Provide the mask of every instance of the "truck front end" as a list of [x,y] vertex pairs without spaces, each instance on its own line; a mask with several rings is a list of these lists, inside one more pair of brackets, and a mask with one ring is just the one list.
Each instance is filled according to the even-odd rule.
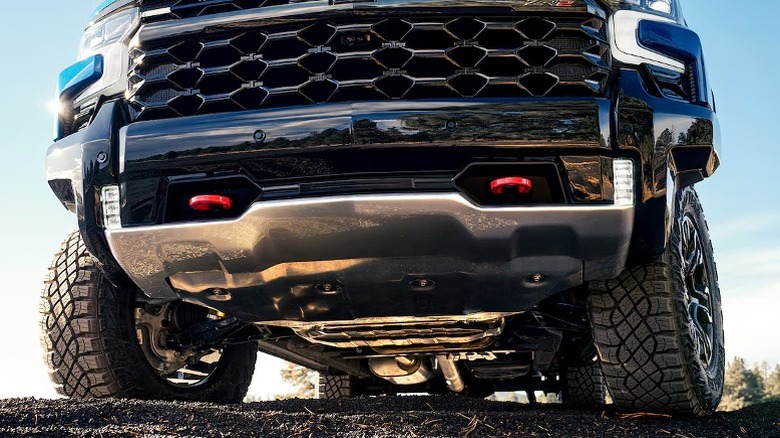
[[[84,33],[79,61],[60,76],[57,138],[47,154],[47,178],[58,199],[77,216],[84,245],[113,287],[138,290],[146,303],[184,302],[257,328],[260,349],[325,372],[370,378],[418,389],[440,368],[451,391],[464,390],[457,381],[489,382],[491,389],[539,387],[594,352],[586,308],[589,284],[618,278],[624,270],[661,258],[669,248],[676,194],[711,175],[718,168],[719,130],[698,36],[686,27],[679,3],[672,0],[386,0],[366,1],[208,0],[117,0],[101,7]],[[415,372],[398,372],[411,362]]]

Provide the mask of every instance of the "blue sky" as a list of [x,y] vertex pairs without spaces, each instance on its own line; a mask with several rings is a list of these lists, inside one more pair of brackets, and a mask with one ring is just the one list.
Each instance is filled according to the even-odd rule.
[[[709,76],[715,90],[723,136],[723,165],[714,178],[698,186],[712,232],[719,269],[726,316],[727,354],[744,356],[750,361],[766,360],[780,364],[780,344],[775,340],[780,318],[780,209],[776,177],[780,171],[780,149],[775,131],[780,93],[773,80],[780,68],[775,40],[768,33],[777,27],[775,18],[780,14],[780,1],[758,0],[744,13],[742,3],[705,0],[686,0],[684,6],[688,23],[704,40]],[[0,147],[3,170],[0,174],[0,199],[9,204],[0,210],[1,237],[0,276],[4,281],[0,336],[5,354],[0,355],[0,395],[50,395],[38,348],[37,299],[49,259],[66,233],[75,228],[75,217],[62,208],[51,193],[44,178],[44,156],[52,135],[52,121],[45,104],[53,98],[55,80],[60,70],[74,62],[81,32],[98,0],[76,1],[46,0],[24,2],[3,0],[0,16]],[[268,382],[276,379],[275,365],[269,364]],[[10,355],[11,350],[20,352],[16,358]]]

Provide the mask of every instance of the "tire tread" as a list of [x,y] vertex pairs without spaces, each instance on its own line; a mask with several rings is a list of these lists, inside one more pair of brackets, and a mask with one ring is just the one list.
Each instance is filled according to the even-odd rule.
[[40,303],[41,342],[50,377],[60,395],[77,399],[112,398],[129,398],[237,403],[244,399],[252,378],[258,351],[251,344],[226,347],[219,365],[207,382],[194,388],[175,388],[156,375],[148,364],[136,341],[132,315],[135,291],[118,289],[107,282],[86,248],[78,232],[73,232],[63,243],[60,251],[56,253],[43,286]]
[[566,405],[578,408],[589,409],[594,409],[602,407],[606,404],[607,390],[602,370],[598,361],[593,362],[575,367],[571,367],[566,370],[564,384],[563,401]]
[[330,375],[320,374],[319,383],[319,398],[329,400],[348,398],[356,397],[356,379],[349,375]]
[[[683,293],[675,293],[675,288],[680,288],[672,274],[682,268],[668,249],[659,260],[645,265],[628,268],[615,280],[591,282],[589,308],[593,334],[607,386],[617,407],[624,410],[702,416],[712,413],[718,405],[721,387],[710,388],[688,358],[693,346],[689,336],[683,336],[690,328],[683,315],[688,308]],[[678,201],[690,203],[703,218],[694,189],[687,189],[679,195]],[[678,248],[680,237],[672,232],[669,248]]]

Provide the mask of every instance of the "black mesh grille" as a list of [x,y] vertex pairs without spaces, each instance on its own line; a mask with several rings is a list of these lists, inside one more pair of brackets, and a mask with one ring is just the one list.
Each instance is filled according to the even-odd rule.
[[609,76],[610,59],[605,34],[605,22],[598,18],[569,16],[435,17],[337,19],[315,22],[297,22],[254,29],[225,30],[212,34],[147,42],[131,51],[132,65],[129,81],[131,100],[140,120],[317,103],[370,100],[477,97],[602,96]]

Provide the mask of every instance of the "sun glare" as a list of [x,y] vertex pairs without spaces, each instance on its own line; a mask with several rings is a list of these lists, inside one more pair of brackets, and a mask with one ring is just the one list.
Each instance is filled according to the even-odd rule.
[[50,114],[55,115],[59,115],[61,111],[62,107],[60,100],[56,98],[55,98],[47,102],[46,103],[46,107],[48,111]]

